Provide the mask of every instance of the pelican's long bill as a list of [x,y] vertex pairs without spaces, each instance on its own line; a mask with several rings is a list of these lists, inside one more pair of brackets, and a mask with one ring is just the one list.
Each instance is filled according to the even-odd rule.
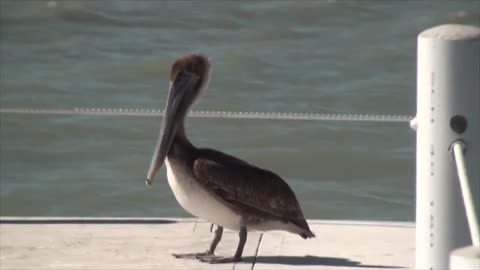
[[178,125],[187,112],[189,105],[191,98],[194,93],[195,88],[200,77],[188,72],[182,71],[178,72],[170,86],[168,97],[163,119],[160,130],[158,139],[148,173],[146,183],[150,187],[156,174],[163,164],[167,155],[174,138],[177,131]]

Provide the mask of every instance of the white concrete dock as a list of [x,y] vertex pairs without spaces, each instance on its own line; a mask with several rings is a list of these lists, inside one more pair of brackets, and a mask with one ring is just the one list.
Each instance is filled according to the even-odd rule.
[[[1,217],[0,222],[0,269],[158,269],[381,269],[389,269],[414,268],[414,238],[415,228],[413,223],[384,222],[335,221],[309,220],[312,231],[316,234],[316,238],[305,240],[298,236],[286,232],[276,231],[263,233],[250,231],[244,251],[244,261],[234,264],[209,264],[193,260],[173,258],[172,253],[206,251],[213,236],[210,230],[210,224],[196,219],[164,218],[160,219],[148,218],[143,219],[113,218],[26,218]],[[238,233],[226,230],[216,251],[218,255],[232,256],[238,242]]]

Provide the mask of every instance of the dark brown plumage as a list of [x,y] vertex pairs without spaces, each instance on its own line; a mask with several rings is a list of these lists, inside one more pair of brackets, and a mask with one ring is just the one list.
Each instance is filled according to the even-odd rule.
[[198,156],[195,160],[193,166],[193,174],[198,181],[209,191],[213,193],[224,201],[235,211],[242,214],[251,224],[271,220],[277,220],[283,222],[291,222],[305,230],[305,232],[300,234],[303,238],[314,237],[305,220],[302,211],[294,193],[287,183],[274,173],[270,171],[259,168],[234,157],[218,151],[210,149],[199,149]]

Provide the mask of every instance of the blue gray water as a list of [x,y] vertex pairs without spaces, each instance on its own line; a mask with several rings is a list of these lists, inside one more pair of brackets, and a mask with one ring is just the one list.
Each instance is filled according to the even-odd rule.
[[[415,85],[416,35],[423,30],[442,23],[480,24],[480,9],[478,1],[251,1],[240,2],[214,1],[9,1],[1,0],[0,51],[1,55],[0,106],[4,108],[34,108],[55,109],[87,107],[162,109],[166,100],[169,67],[177,57],[190,52],[200,52],[209,55],[213,63],[213,74],[209,90],[194,108],[209,110],[320,113],[347,113],[415,115]],[[163,168],[152,190],[145,189],[144,181],[160,124],[161,118],[118,117],[9,115],[0,116],[0,214],[4,216],[189,216],[177,204],[168,186]],[[308,218],[410,221],[414,219],[415,175],[415,134],[406,123],[374,123],[209,119],[190,118],[187,125],[188,133],[195,145],[219,149],[276,172],[293,187]]]

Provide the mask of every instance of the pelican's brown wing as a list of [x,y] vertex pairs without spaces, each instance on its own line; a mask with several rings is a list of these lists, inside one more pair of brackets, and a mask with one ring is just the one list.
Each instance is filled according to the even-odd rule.
[[193,168],[195,177],[206,189],[212,192],[222,200],[228,204],[232,209],[241,213],[247,213],[245,218],[253,219],[266,217],[271,219],[294,223],[308,231],[310,231],[304,218],[299,204],[294,193],[287,183],[278,176],[272,172],[258,168],[236,158],[214,150],[206,149],[202,149],[200,155],[195,159]]

